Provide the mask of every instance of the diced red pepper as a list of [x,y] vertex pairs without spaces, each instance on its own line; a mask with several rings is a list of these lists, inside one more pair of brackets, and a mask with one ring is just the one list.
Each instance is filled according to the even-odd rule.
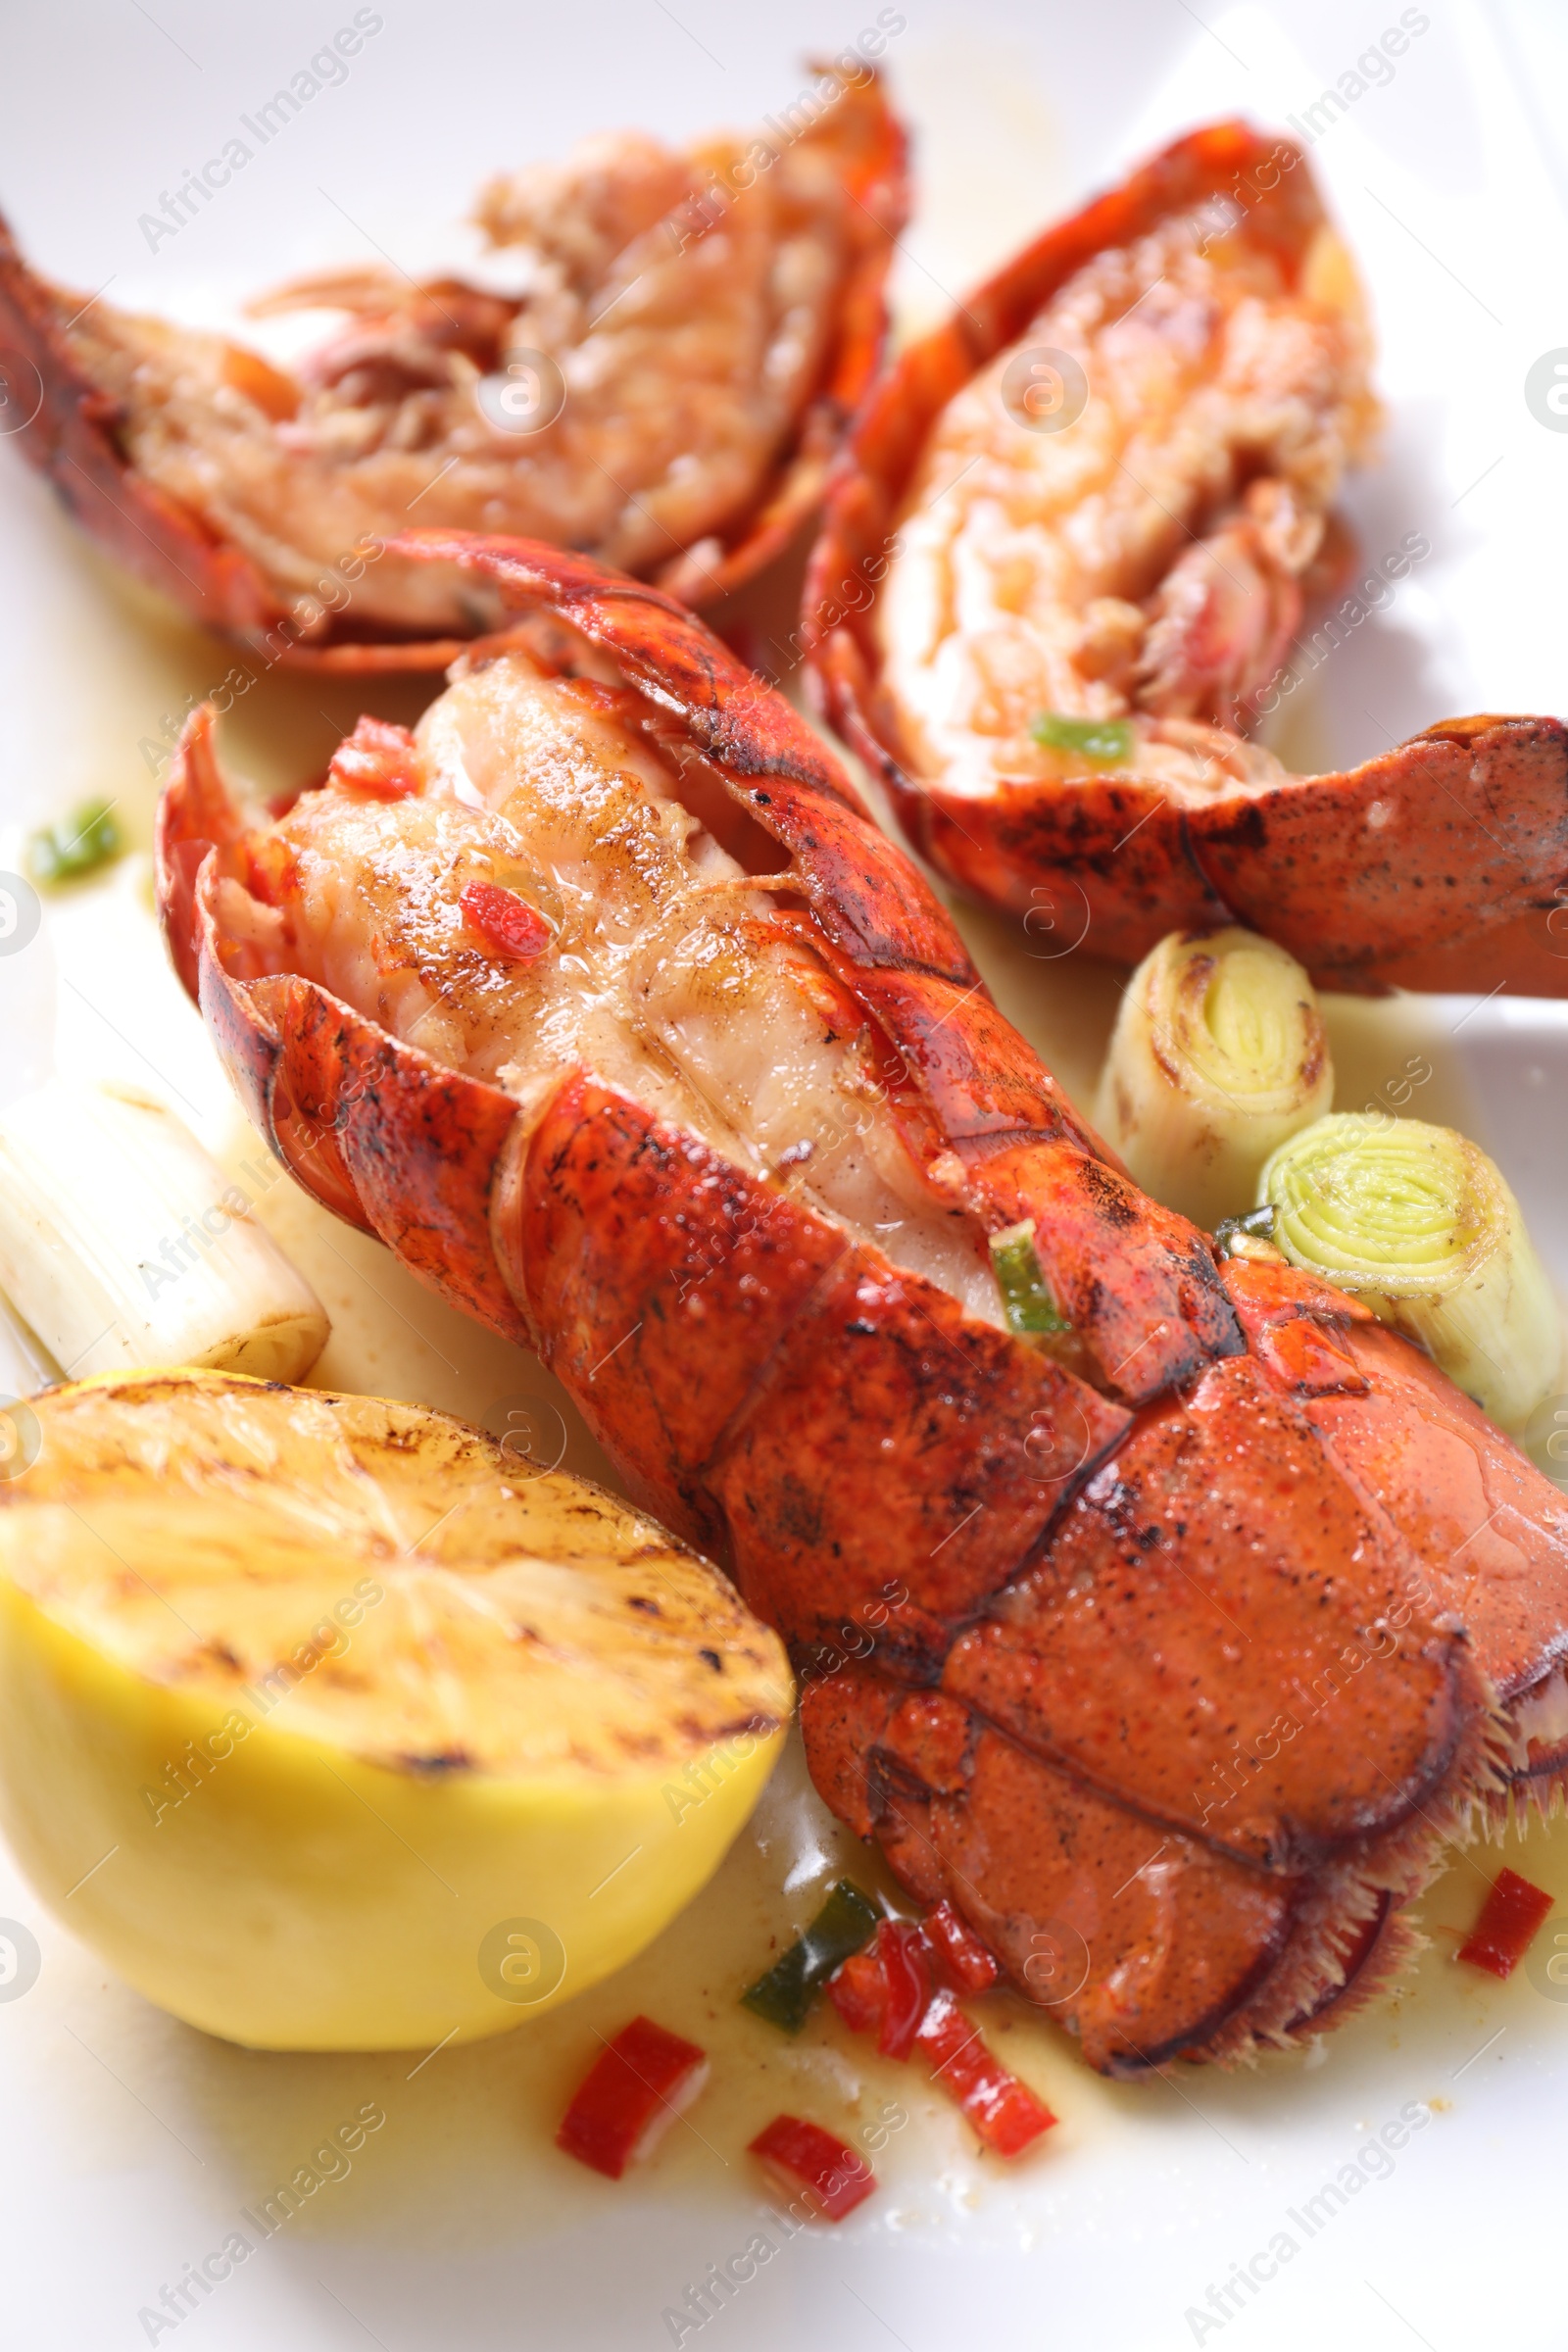
[[472,881],[463,888],[459,904],[466,923],[481,935],[491,952],[505,960],[521,964],[532,964],[549,945],[553,933],[546,919],[519,894],[490,882]]
[[945,1901],[936,1906],[922,1923],[921,1933],[941,1972],[950,1978],[958,1989],[974,1993],[988,1989],[999,1981],[1001,1971],[997,1959],[949,1902]]
[[804,2188],[807,2202],[824,2219],[839,2222],[875,2190],[875,2177],[864,2157],[819,2126],[794,2117],[780,2114],[750,2144],[750,2151],[760,2160],[784,2195],[799,2195]]
[[909,1922],[886,1920],[879,1926],[874,1947],[882,1972],[883,1997],[877,2046],[882,2055],[901,2061],[910,2056],[917,2031],[932,1996],[928,1955],[919,1927]]
[[933,1960],[952,1975],[967,1974],[967,1988],[977,1992],[996,1981],[1000,1972],[994,1957],[950,1906],[942,1905],[921,1925],[884,1920],[871,1945],[845,1962],[828,1984],[828,1991],[840,2016],[853,2032],[876,2034],[881,2053],[901,2059],[918,2047],[931,2062],[936,2080],[959,2105],[986,2145],[1006,2157],[1019,2153],[1057,2120],[991,2051],[947,1987],[932,1991],[928,1969]]
[[946,1901],[917,1924],[885,1920],[871,1945],[843,1964],[827,1987],[841,2016],[853,2032],[878,2034],[883,2054],[904,2058],[912,2044],[913,2028],[903,2025],[919,1984],[921,2014],[932,1993],[932,1976],[956,1988],[973,1993],[988,1989],[1000,1980],[1001,1969],[993,1953]]
[[378,799],[390,801],[418,794],[425,783],[422,761],[411,731],[400,725],[362,714],[351,736],[340,744],[329,764],[328,779]]
[[1554,1898],[1511,1869],[1504,1866],[1492,1886],[1476,1926],[1456,1954],[1457,1959],[1506,1980],[1518,1964],[1551,1910]]
[[1005,2157],[1019,2154],[1057,2120],[1012,2073],[995,2058],[950,1992],[938,1990],[919,2026],[915,2041],[932,2063],[936,2081],[955,2098],[985,2144]]
[[828,1995],[845,2024],[853,2033],[879,2034],[887,1995],[886,1978],[876,1941],[845,1961],[827,1983]]
[[708,2075],[708,2059],[701,2048],[639,2015],[607,2045],[574,2095],[557,2134],[557,2146],[607,2177],[619,2180],[630,2162],[648,2154],[670,2123],[699,2094]]

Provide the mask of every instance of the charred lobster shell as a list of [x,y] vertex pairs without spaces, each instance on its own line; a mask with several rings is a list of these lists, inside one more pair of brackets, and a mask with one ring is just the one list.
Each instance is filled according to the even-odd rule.
[[1553,997],[1568,993],[1568,736],[1557,717],[1486,714],[1447,720],[1346,772],[1287,776],[1272,789],[1220,786],[1187,807],[1133,774],[1001,780],[991,793],[964,792],[914,770],[883,685],[879,600],[905,499],[930,430],[952,398],[1021,335],[1067,279],[1103,250],[1131,246],[1172,217],[1241,197],[1249,234],[1294,252],[1302,244],[1302,210],[1320,220],[1300,150],[1231,121],[1184,136],[1123,183],[1048,230],[968,297],[947,323],[903,352],[872,389],[835,470],[807,586],[800,632],[821,714],[887,789],[910,842],[975,897],[1022,913],[1056,947],[1133,962],[1168,932],[1242,922],[1279,941],[1328,989],[1500,990]]
[[950,1899],[1109,2073],[1292,2043],[1384,1984],[1414,1942],[1405,1907],[1473,1812],[1555,1784],[1566,1754],[1557,1660],[1568,1645],[1568,1514],[1554,1490],[1424,1360],[1347,1298],[1284,1268],[1219,1260],[1200,1232],[1140,1195],[995,1007],[944,911],[804,722],[669,597],[530,543],[431,536],[403,548],[482,570],[514,606],[574,630],[722,776],[728,797],[777,848],[827,965],[884,1045],[904,1111],[928,1134],[929,1182],[993,1233],[1031,1220],[1041,1261],[1075,1329],[1073,1367],[962,1311],[951,1296],[577,1065],[515,1095],[442,1065],[295,970],[272,968],[220,919],[223,878],[244,873],[247,818],[228,799],[199,711],[174,761],[160,813],[160,892],[170,950],[250,1114],[296,1179],[457,1305],[539,1353],[567,1387],[635,1496],[729,1567],[747,1600],[786,1635],[803,1672],[806,1749],[818,1788],[921,1900]]
[[[121,564],[199,620],[255,648],[270,662],[353,672],[443,668],[485,624],[479,618],[463,634],[389,628],[360,614],[353,596],[320,580],[321,595],[288,598],[236,537],[138,468],[126,449],[124,404],[86,367],[72,329],[91,306],[36,274],[0,220],[0,345],[6,348],[17,445],[49,481],[66,509]],[[696,565],[689,550],[672,545],[662,566],[665,584],[688,603],[711,603],[745,584],[784,550],[817,511],[830,463],[880,361],[886,327],[885,280],[908,206],[906,137],[873,71],[847,82],[840,68],[818,67],[819,85],[839,80],[839,95],[825,110],[819,99],[805,134],[826,159],[843,191],[847,256],[833,301],[832,327],[808,399],[753,498],[723,526],[721,547]],[[447,279],[409,289],[403,325],[424,320],[443,344],[472,336],[491,345],[508,306],[472,287]],[[258,355],[231,345],[227,365],[235,383],[256,391],[262,405],[292,398],[289,381]],[[379,550],[344,551],[336,568],[356,581]],[[686,208],[701,226],[701,206],[695,197]]]

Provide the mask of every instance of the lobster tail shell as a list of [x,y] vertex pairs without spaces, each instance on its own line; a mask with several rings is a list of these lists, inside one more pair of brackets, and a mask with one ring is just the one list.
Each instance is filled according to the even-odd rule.
[[1040,1061],[997,1011],[952,922],[899,850],[871,821],[848,778],[806,723],[683,608],[661,592],[620,579],[590,560],[514,542],[418,530],[388,543],[392,551],[482,571],[516,606],[550,612],[608,655],[659,706],[673,712],[724,778],[731,800],[783,850],[826,954],[897,1058],[910,1089],[961,1164],[966,1199],[992,1231],[1039,1209],[1041,1258],[1104,1386],[1136,1402],[1242,1343],[1208,1250],[1188,1222],[1145,1200]]
[[[1494,1801],[1512,1772],[1550,1778],[1562,1760],[1498,1710],[1542,1690],[1568,1642],[1568,1527],[1554,1492],[1434,1373],[1339,1295],[1289,1271],[1218,1264],[1200,1234],[1138,1195],[993,1007],[940,907],[803,723],[668,597],[539,546],[430,535],[401,545],[499,581],[510,604],[550,613],[615,660],[662,726],[675,725],[777,851],[824,959],[885,1043],[902,1110],[934,1139],[932,1183],[984,1228],[1031,1217],[1054,1293],[1071,1301],[1081,1353],[1072,1368],[962,1309],[949,1294],[579,1065],[546,1071],[515,1096],[442,1066],[299,972],[271,969],[229,911],[244,863],[242,820],[215,787],[206,714],[194,719],[172,768],[159,843],[165,923],[237,1086],[282,1159],[324,1203],[379,1235],[421,1279],[500,1332],[530,1342],[564,1382],[638,1500],[726,1564],[749,1601],[786,1634],[803,1674],[806,1750],[819,1789],[922,1900],[951,1899],[1105,2071],[1136,2074],[1179,2055],[1230,2058],[1296,2037],[1366,1997],[1412,1946],[1405,1906],[1476,1801]],[[1454,1517],[1476,1540],[1452,1561]]]
[[14,392],[25,418],[14,431],[24,453],[47,477],[63,505],[114,561],[209,626],[255,639],[282,615],[282,608],[249,556],[217,536],[192,510],[159,490],[132,467],[119,440],[120,410],[116,401],[86,375],[70,342],[66,326],[82,305],[36,275],[24,261],[8,223],[0,218],[0,343],[22,363]]
[[[19,356],[27,378],[16,395],[32,408],[16,438],[77,522],[122,566],[205,624],[260,647],[282,664],[353,673],[444,669],[469,642],[461,636],[408,638],[356,621],[351,605],[305,629],[252,558],[181,501],[160,490],[139,472],[123,447],[120,405],[87,372],[68,331],[86,305],[35,273],[24,259],[9,226],[0,219],[0,344]],[[832,460],[881,360],[887,325],[885,283],[909,205],[906,135],[875,72],[848,81],[833,65],[817,62],[812,71],[839,80],[840,96],[801,136],[825,158],[846,193],[846,253],[833,320],[816,384],[757,495],[723,531],[720,551],[696,564],[681,553],[664,566],[661,579],[671,592],[693,605],[712,602],[745,584],[780,555],[817,511]]]
[[1568,995],[1568,736],[1557,718],[1486,714],[1444,722],[1350,770],[1221,790],[1187,808],[1132,774],[1003,781],[981,793],[911,773],[882,679],[877,606],[908,487],[932,427],[951,399],[1011,343],[1077,270],[1101,252],[1134,242],[1170,217],[1242,192],[1248,237],[1298,263],[1323,216],[1300,149],[1229,121],[1180,138],[1127,180],[1049,230],[968,297],[946,324],[901,354],[873,390],[836,466],[807,582],[801,628],[811,693],[822,715],[888,792],[910,842],[976,898],[1023,913],[1088,954],[1136,962],[1168,932],[1246,923],[1285,945],[1325,988],[1375,993],[1395,987]]

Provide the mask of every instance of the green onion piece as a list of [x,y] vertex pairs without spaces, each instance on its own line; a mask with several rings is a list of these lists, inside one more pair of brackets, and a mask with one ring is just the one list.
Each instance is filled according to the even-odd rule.
[[1060,1314],[1045,1279],[1036,1250],[1033,1223],[1026,1219],[991,1238],[991,1251],[994,1270],[1003,1298],[1008,1330],[1026,1339],[1061,1334],[1071,1329],[1068,1320]]
[[78,878],[118,855],[123,846],[109,804],[102,801],[86,802],[53,826],[39,830],[28,839],[26,865],[33,880],[46,887]]
[[1035,741],[1047,749],[1078,755],[1094,765],[1112,765],[1125,762],[1132,754],[1134,738],[1132,724],[1126,719],[1081,719],[1047,710],[1033,720],[1030,731]]
[[800,2033],[818,1990],[839,1966],[870,1940],[882,1917],[866,1895],[848,1880],[834,1884],[813,1922],[769,1971],[742,1992],[742,2003],[770,2024],[791,2034]]
[[1342,1112],[1320,1118],[1279,1147],[1259,1173],[1258,1196],[1277,1209],[1274,1238],[1288,1260],[1360,1298],[1380,1318],[1414,1341],[1504,1430],[1522,1430],[1557,1382],[1563,1334],[1553,1288],[1525,1226],[1517,1200],[1494,1161],[1473,1143],[1450,1129],[1413,1119]]
[[1215,1229],[1214,1239],[1218,1252],[1224,1256],[1248,1254],[1244,1246],[1246,1241],[1272,1243],[1277,1212],[1271,1202],[1239,1216],[1223,1219]]

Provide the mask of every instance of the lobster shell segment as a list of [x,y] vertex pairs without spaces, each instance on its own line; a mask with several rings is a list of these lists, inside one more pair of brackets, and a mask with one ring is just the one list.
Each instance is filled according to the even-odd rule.
[[1145,1199],[996,1007],[946,911],[865,811],[849,778],[807,723],[680,606],[656,590],[619,580],[590,560],[520,543],[419,530],[391,543],[397,551],[435,563],[461,563],[493,580],[516,609],[550,612],[607,655],[660,707],[672,712],[722,777],[731,800],[789,856],[788,872],[809,909],[826,957],[888,1043],[907,1085],[959,1163],[963,1195],[989,1231],[1001,1231],[1037,1210],[1041,1259],[1079,1335],[1096,1381],[1135,1403],[1243,1344],[1209,1250],[1190,1223]]
[[[1082,1304],[1070,1361],[981,1319],[833,1216],[747,1169],[580,1063],[539,1069],[511,1092],[440,1063],[311,976],[311,941],[235,923],[253,832],[217,775],[207,712],[187,729],[160,812],[159,876],[171,947],[250,1111],[297,1178],[467,1312],[537,1348],[568,1388],[637,1498],[727,1565],[748,1600],[786,1634],[803,1674],[806,1750],[819,1790],[923,1900],[950,1899],[994,1945],[1018,1985],[1075,2031],[1091,2063],[1115,2074],[1292,2041],[1368,1997],[1413,1946],[1406,1906],[1475,1804],[1554,1780],[1563,1758],[1525,1724],[1568,1645],[1568,1527],[1556,1493],[1412,1351],[1321,1283],[1216,1259],[1200,1234],[1141,1198],[994,1008],[940,907],[808,730],[671,599],[556,550],[434,534],[403,545],[500,581],[510,605],[564,624],[615,662],[667,744],[758,829],[790,922],[875,1033],[936,1197],[986,1232],[1031,1218],[1054,1295]],[[1453,1523],[1495,1522],[1452,1562]]]
[[[351,672],[442,669],[485,623],[446,633],[392,628],[356,615],[354,603],[287,595],[258,560],[213,519],[140,471],[125,447],[125,404],[93,371],[74,327],[87,305],[31,270],[6,221],[0,220],[0,346],[9,347],[24,416],[15,438],[74,518],[119,564],[203,623],[240,639],[271,662]],[[693,605],[714,602],[743,585],[777,558],[817,512],[831,462],[880,362],[887,326],[885,281],[909,204],[906,133],[888,102],[885,82],[867,67],[857,79],[818,60],[818,90],[836,81],[838,94],[797,134],[823,158],[843,192],[844,253],[821,359],[794,423],[742,511],[732,514],[699,561],[674,542],[661,560],[660,576],[672,592]],[[408,311],[433,314],[438,339],[470,312],[506,309],[472,288],[443,280],[409,290]],[[285,412],[292,383],[253,353],[230,346],[227,376]],[[388,540],[404,517],[401,501],[384,517]],[[702,211],[670,223],[688,238]]]
[[876,383],[836,466],[808,579],[800,630],[818,710],[887,790],[910,842],[976,898],[1023,913],[1064,947],[1125,962],[1142,958],[1167,932],[1247,923],[1291,950],[1324,988],[1375,993],[1393,987],[1568,995],[1568,736],[1556,717],[1485,714],[1446,721],[1348,771],[1214,786],[1180,803],[1153,782],[1111,767],[1068,779],[1001,777],[988,789],[960,788],[911,759],[883,679],[882,591],[914,474],[931,432],[949,402],[1014,341],[1080,268],[1213,202],[1242,210],[1242,234],[1297,266],[1322,214],[1300,150],[1229,121],[1180,138],[1123,183],[1048,230],[963,302],[949,322],[905,351]]

